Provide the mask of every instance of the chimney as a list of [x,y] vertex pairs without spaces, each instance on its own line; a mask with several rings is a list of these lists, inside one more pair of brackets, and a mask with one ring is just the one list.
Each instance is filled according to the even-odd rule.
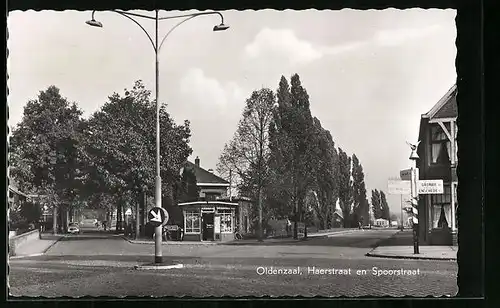
[[197,156],[195,160],[195,165],[199,167],[200,165],[200,160],[198,156]]

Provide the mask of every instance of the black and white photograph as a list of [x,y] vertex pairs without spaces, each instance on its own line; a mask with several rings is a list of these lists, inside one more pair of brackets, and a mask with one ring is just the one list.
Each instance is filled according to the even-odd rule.
[[458,182],[457,59],[456,9],[387,9],[379,10],[184,10],[10,11],[7,16],[8,158],[8,271],[7,280],[9,297],[80,298],[85,296],[190,297],[381,297],[453,297],[457,295],[459,211]]

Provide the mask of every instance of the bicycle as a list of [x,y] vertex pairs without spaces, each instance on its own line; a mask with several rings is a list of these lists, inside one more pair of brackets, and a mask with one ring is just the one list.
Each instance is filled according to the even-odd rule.
[[242,238],[241,234],[237,231],[233,234],[235,235],[235,239],[237,240],[241,240]]

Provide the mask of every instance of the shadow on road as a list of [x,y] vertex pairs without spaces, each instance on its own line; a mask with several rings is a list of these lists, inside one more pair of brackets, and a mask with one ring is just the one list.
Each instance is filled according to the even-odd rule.
[[[275,258],[247,257],[211,257],[189,256],[163,256],[162,263],[201,265],[250,266],[259,266],[263,265],[270,266],[296,266],[299,259],[301,266],[318,266],[318,264],[330,264],[332,259],[329,255],[309,257],[303,254],[298,256],[298,253],[295,257]],[[150,264],[154,259],[154,255],[92,255],[84,256],[72,255],[54,256],[45,255],[23,259],[23,262],[34,262],[41,265],[41,262],[48,262],[62,266],[87,266],[101,268],[131,266],[131,264]]]
[[[405,230],[399,232],[395,234],[391,237],[387,239],[381,241],[378,246],[413,246],[413,232],[410,230]],[[422,245],[422,241],[420,241],[420,246],[424,246],[426,245]]]
[[63,241],[70,241],[91,240],[101,239],[104,240],[123,240],[121,236],[114,231],[92,230],[83,230],[81,234],[66,234],[65,237],[60,240]]
[[375,238],[371,238],[361,234],[362,235],[357,236],[343,237],[338,236],[332,237],[322,237],[310,238],[306,240],[290,240],[268,241],[264,240],[263,242],[253,241],[245,241],[245,240],[230,242],[221,244],[219,245],[223,245],[260,246],[315,246],[338,247],[363,248],[373,248],[378,246],[379,239]]

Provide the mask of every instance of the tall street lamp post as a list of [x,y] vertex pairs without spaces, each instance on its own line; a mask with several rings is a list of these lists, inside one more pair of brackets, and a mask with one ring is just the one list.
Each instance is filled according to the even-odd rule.
[[[230,27],[224,24],[224,20],[223,15],[219,12],[204,12],[172,16],[162,17],[159,16],[159,12],[158,8],[155,12],[155,16],[146,15],[118,10],[111,10],[114,12],[129,19],[139,26],[149,39],[155,53],[155,86],[156,108],[156,168],[155,191],[155,207],[162,207],[161,198],[161,186],[160,163],[160,128],[159,73],[159,53],[163,44],[168,36],[179,26],[185,22],[199,16],[206,15],[219,15],[221,19],[221,24],[214,26],[213,31],[221,31],[226,30]],[[161,225],[155,229],[155,254],[154,263],[162,263],[162,252],[161,248],[162,242],[162,227]],[[185,18],[170,28],[159,44],[159,22],[163,20],[176,19],[180,18]],[[139,22],[134,17],[145,19],[154,20],[155,22],[155,37],[154,42],[151,36]],[[102,23],[94,19],[95,10],[92,13],[92,19],[86,22],[88,25],[101,28],[103,27]]]

